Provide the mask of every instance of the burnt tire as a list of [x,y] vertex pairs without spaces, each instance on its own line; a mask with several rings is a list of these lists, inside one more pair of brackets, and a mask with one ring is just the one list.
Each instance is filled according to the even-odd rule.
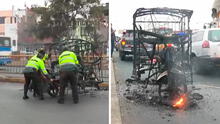
[[162,98],[164,95],[164,93],[168,93],[167,89],[168,87],[168,83],[167,82],[168,80],[166,75],[165,77],[161,78],[158,82],[158,93],[160,98]]
[[172,87],[172,88],[168,86],[168,81],[167,77],[164,77],[164,79],[163,77],[159,83],[158,90],[159,97],[161,98],[165,96],[164,94],[168,95],[166,96],[168,97],[179,96],[183,94],[187,93],[188,89],[186,84],[184,83],[178,84],[178,86],[176,86]]
[[184,83],[183,83],[178,86],[177,87],[177,91],[179,95],[180,95],[184,93],[184,94],[187,93],[188,89],[186,84]]
[[56,97],[58,95],[59,91],[58,85],[57,87],[55,84],[49,84],[48,91],[47,89],[48,94],[52,97]]

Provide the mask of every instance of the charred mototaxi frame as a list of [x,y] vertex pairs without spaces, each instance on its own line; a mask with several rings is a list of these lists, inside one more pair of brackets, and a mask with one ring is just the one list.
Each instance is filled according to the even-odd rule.
[[190,19],[194,11],[184,9],[162,8],[140,8],[136,10],[133,16],[133,55],[133,72],[132,79],[126,80],[129,82],[135,82],[143,84],[144,89],[149,89],[145,91],[147,92],[152,89],[152,85],[157,87],[159,101],[169,101],[165,102],[175,107],[182,107],[181,102],[186,101],[188,92],[187,87],[188,84],[193,84],[193,78],[191,56],[191,47],[192,42],[191,38],[192,32],[190,29]]
[[49,45],[48,48],[50,49],[48,49],[51,54],[51,56],[48,61],[50,63],[48,63],[51,68],[49,71],[50,74],[54,80],[52,83],[49,83],[49,87],[47,89],[48,94],[53,97],[57,96],[60,84],[59,83],[59,68],[58,64],[57,59],[62,50],[68,48],[68,50],[74,51],[75,55],[76,54],[79,61],[79,66],[77,70],[76,70],[78,73],[78,77],[77,82],[79,89],[83,90],[84,92],[89,90],[86,90],[86,87],[93,87],[99,89],[100,89],[100,84],[104,82],[107,82],[107,78],[105,73],[103,69],[104,61],[106,64],[104,57],[102,56],[103,54],[104,49],[102,48],[97,48],[102,45],[97,45],[88,41],[80,39],[69,39],[67,40],[60,41]]

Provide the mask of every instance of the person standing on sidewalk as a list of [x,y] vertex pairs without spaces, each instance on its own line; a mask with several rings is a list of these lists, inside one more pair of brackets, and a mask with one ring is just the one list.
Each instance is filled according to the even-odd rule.
[[114,48],[116,40],[115,32],[111,27],[111,57],[112,57],[114,50]]
[[76,104],[80,101],[79,100],[77,88],[77,73],[78,69],[77,64],[78,66],[79,62],[75,53],[71,51],[70,51],[66,48],[65,47],[62,51],[62,52],[58,58],[60,69],[60,82],[61,84],[60,89],[59,98],[57,102],[60,104],[64,104],[64,99],[65,87],[67,86],[67,82],[70,82],[72,91],[73,102]]
[[[43,92],[43,88],[41,78],[43,76],[47,78],[49,80],[50,80],[49,76],[44,64],[44,61],[42,60],[45,55],[45,51],[42,49],[34,56],[30,59],[26,65],[24,70],[23,71],[25,79],[24,90],[24,94],[23,98],[24,100],[29,98],[27,94],[28,92],[29,86],[31,82],[31,80],[34,86],[37,90],[35,92],[37,91],[37,93],[40,97],[40,100],[44,100]],[[43,72],[43,75],[42,74]]]

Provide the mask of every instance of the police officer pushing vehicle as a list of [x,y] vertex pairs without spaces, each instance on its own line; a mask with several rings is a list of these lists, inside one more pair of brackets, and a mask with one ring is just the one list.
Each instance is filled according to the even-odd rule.
[[53,79],[50,79],[47,71],[45,67],[44,59],[45,55],[45,50],[43,49],[39,49],[37,55],[31,57],[26,65],[24,70],[23,71],[25,79],[24,90],[24,94],[23,98],[24,100],[29,98],[27,94],[29,87],[31,80],[34,86],[37,90],[36,91],[39,96],[40,96],[40,100],[44,100],[43,91],[43,83],[41,79],[42,75],[43,76],[47,79],[51,81]]
[[75,53],[71,51],[70,52],[67,48],[63,48],[62,52],[58,58],[58,60],[60,68],[60,89],[59,98],[57,102],[60,104],[64,104],[64,98],[65,88],[68,84],[68,81],[71,84],[72,94],[73,101],[76,105],[79,101],[79,100],[77,88],[77,74],[78,66],[79,62]]

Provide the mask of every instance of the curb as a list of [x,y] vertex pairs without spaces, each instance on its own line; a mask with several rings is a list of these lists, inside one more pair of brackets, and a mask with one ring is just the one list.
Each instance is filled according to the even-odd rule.
[[25,79],[23,78],[16,77],[12,77],[8,76],[0,75],[0,82],[4,82],[17,83],[25,83]]
[[111,123],[114,124],[122,124],[122,122],[120,108],[118,94],[116,88],[117,90],[116,86],[116,82],[114,70],[114,66],[112,60],[111,62]]
[[[0,75],[0,82],[4,82],[17,83],[25,83],[25,79],[21,77],[14,77],[10,76]],[[109,88],[109,84],[107,83],[101,83],[98,85],[102,88]]]

